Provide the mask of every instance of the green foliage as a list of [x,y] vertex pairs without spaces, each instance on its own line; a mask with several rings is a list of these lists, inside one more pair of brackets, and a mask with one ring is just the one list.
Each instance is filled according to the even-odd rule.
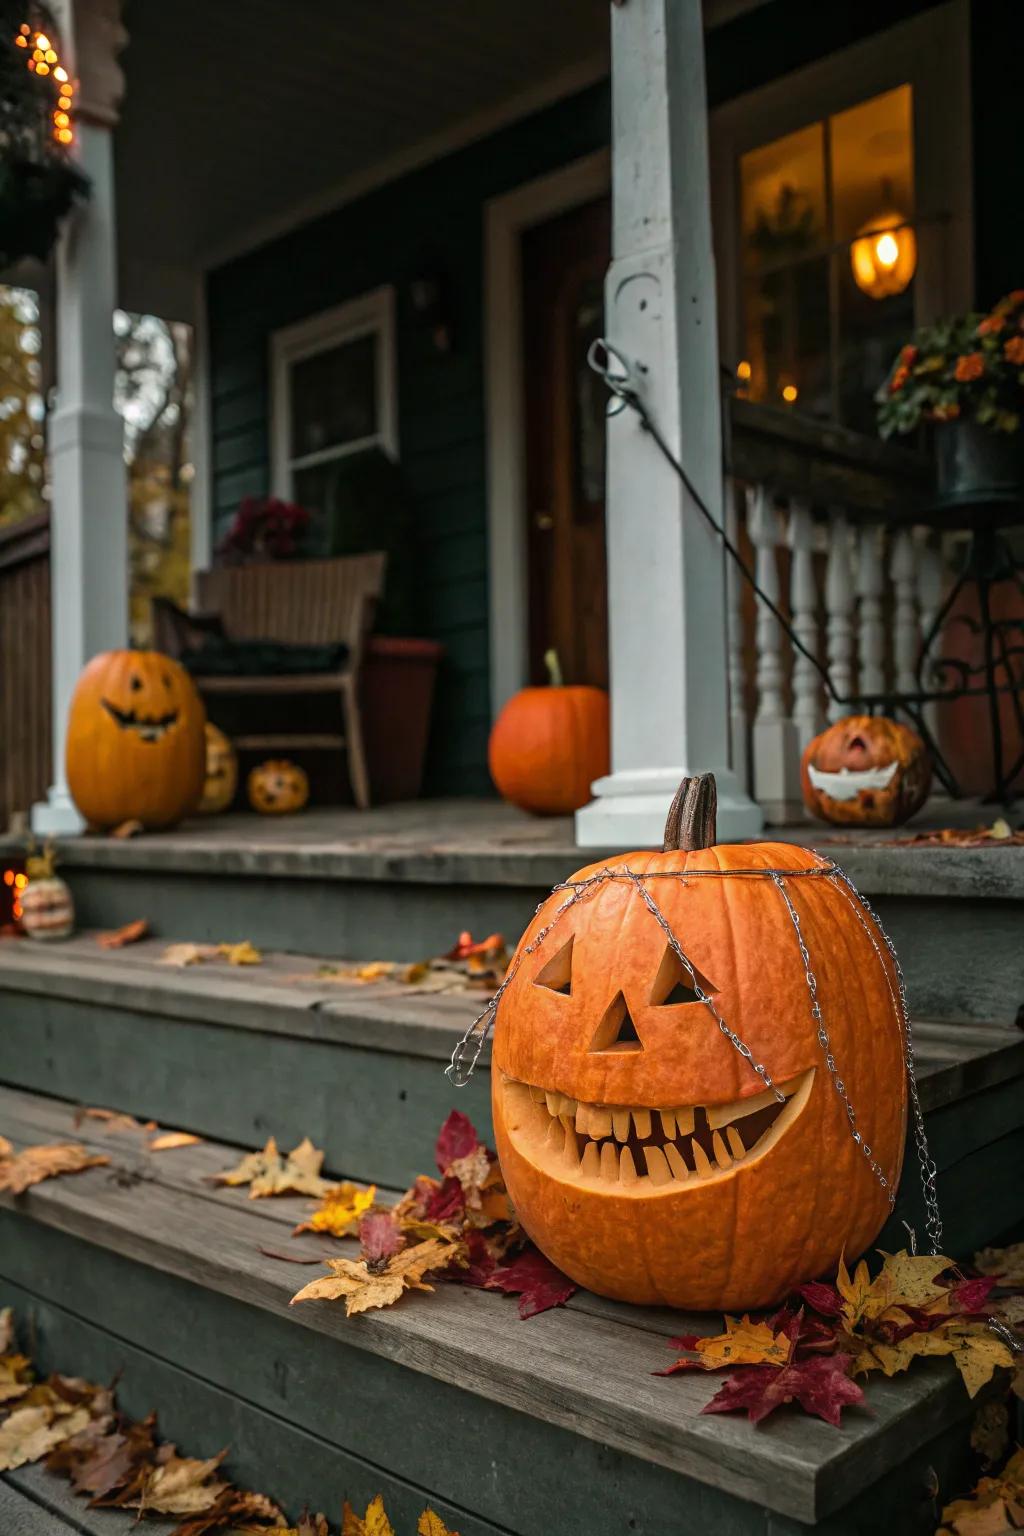
[[45,435],[44,430],[45,407],[41,391],[39,312],[36,295],[25,289],[0,286],[0,526],[12,523],[43,509]]

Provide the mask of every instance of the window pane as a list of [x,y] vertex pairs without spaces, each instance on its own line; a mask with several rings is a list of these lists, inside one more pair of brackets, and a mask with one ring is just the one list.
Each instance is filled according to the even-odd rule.
[[293,365],[291,375],[291,456],[295,458],[372,435],[377,431],[376,334],[372,333],[304,359]]
[[855,282],[850,262],[844,255],[836,258],[839,271],[838,366],[839,418],[843,424],[870,435],[875,435],[876,423],[873,396],[898,350],[914,330],[914,306],[911,285],[898,294],[874,298],[865,293]]
[[743,266],[749,271],[804,257],[821,246],[827,238],[824,145],[824,124],[816,123],[742,155],[740,165]]
[[751,373],[747,390],[748,397],[779,405],[792,405],[808,414],[829,416],[830,409],[828,258],[823,256],[748,278],[744,289],[747,344]]
[[831,161],[834,214],[834,240],[850,241],[866,226],[887,222],[894,213],[910,220],[914,212],[913,179],[912,89],[906,84],[830,118]]

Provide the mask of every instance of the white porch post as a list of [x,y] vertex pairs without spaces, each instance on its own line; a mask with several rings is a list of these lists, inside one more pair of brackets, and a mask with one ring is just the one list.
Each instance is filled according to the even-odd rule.
[[[607,523],[612,724],[612,773],[592,786],[596,799],[576,814],[576,840],[583,846],[635,847],[660,844],[669,801],[684,774],[714,770],[719,790],[719,837],[724,841],[758,833],[762,817],[729,765],[729,701],[726,646],[726,587],[722,546],[628,408],[608,421]],[[724,511],[715,282],[712,251],[701,0],[629,0],[612,9],[613,109],[613,259],[606,285],[606,331],[609,339],[639,370],[646,402],[662,433],[721,524]]]
[[58,245],[56,319],[57,403],[49,422],[51,514],[52,694],[54,754],[53,782],[46,801],[33,807],[32,828],[41,835],[70,834],[83,825],[67,791],[64,761],[67,709],[77,677],[91,655],[128,643],[127,497],[122,423],[113,406],[115,359],[112,313],[116,303],[116,252],[112,131],[123,84],[115,56],[126,39],[120,24],[120,0],[66,0],[54,8],[63,46],[79,82],[75,119],[77,160],[92,184],[88,198],[68,219]]

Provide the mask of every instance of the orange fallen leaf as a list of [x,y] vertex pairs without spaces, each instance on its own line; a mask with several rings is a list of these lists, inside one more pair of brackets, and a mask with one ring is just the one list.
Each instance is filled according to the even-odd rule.
[[149,934],[149,923],[147,919],[143,918],[128,923],[117,929],[98,933],[95,937],[96,942],[101,948],[113,950],[139,941]]
[[109,836],[118,840],[125,840],[130,839],[143,833],[144,829],[143,823],[136,819],[129,819],[110,829]]
[[293,1297],[290,1304],[317,1299],[334,1300],[345,1298],[347,1317],[369,1309],[390,1306],[408,1289],[432,1291],[433,1287],[422,1280],[430,1270],[446,1268],[457,1255],[458,1245],[435,1239],[431,1239],[401,1250],[387,1259],[354,1261],[343,1258],[332,1258],[325,1261],[331,1274],[312,1281]]
[[394,1530],[385,1512],[382,1495],[377,1495],[368,1506],[365,1515],[361,1517],[357,1516],[346,1499],[343,1507],[342,1528],[341,1536],[395,1536]]
[[15,1155],[4,1155],[0,1146],[0,1189],[19,1194],[41,1181],[60,1175],[76,1173],[95,1167],[110,1164],[109,1156],[92,1153],[82,1144],[65,1143],[32,1146]]
[[84,1107],[76,1110],[73,1122],[77,1128],[83,1119],[92,1119],[103,1123],[111,1131],[131,1130],[137,1130],[142,1128],[137,1120],[129,1114],[99,1107]]
[[203,1141],[199,1136],[185,1132],[167,1132],[154,1137],[148,1144],[149,1151],[154,1152],[167,1151],[199,1144]]

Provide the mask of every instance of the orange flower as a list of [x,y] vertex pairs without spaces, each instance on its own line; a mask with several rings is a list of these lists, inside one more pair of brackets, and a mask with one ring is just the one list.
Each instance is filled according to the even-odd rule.
[[985,368],[984,359],[980,353],[975,352],[959,356],[957,360],[954,373],[955,381],[963,383],[970,382],[978,379],[984,374]]
[[908,344],[902,348],[899,355],[900,361],[904,365],[909,368],[916,360],[918,356],[918,348],[912,344]]
[[889,390],[891,394],[898,393],[903,387],[909,377],[909,369],[904,366],[900,366],[895,371],[889,385]]
[[1011,338],[1004,343],[1003,353],[1006,360],[1015,365],[1024,365],[1024,336],[1018,335]]
[[954,402],[949,404],[936,404],[931,413],[932,419],[938,421],[947,421],[956,419],[960,414],[960,406]]
[[980,336],[999,332],[1006,326],[1006,320],[1004,315],[994,313],[980,322],[975,333]]

